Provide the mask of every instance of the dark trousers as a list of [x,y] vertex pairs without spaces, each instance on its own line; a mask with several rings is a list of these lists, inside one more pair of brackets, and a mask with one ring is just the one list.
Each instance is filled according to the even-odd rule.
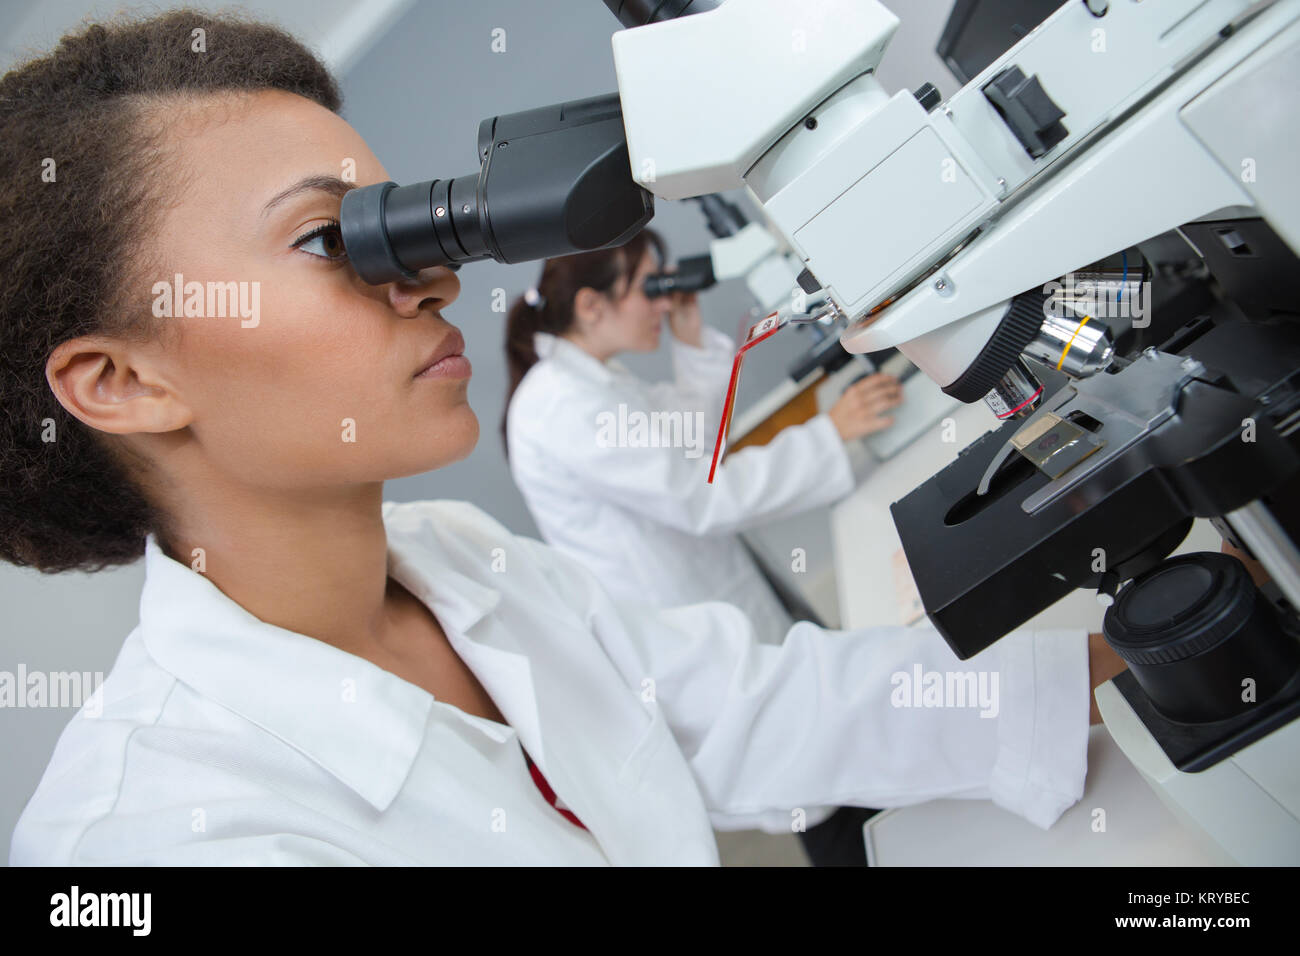
[[867,862],[863,831],[864,822],[880,811],[876,809],[846,806],[840,808],[823,822],[799,834],[804,848],[813,866],[866,866]]

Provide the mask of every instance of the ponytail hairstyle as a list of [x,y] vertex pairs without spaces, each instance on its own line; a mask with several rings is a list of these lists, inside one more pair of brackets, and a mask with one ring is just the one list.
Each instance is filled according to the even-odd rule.
[[505,348],[509,377],[505,409],[501,425],[503,441],[506,437],[506,419],[513,395],[527,372],[539,359],[534,347],[534,334],[539,332],[561,335],[573,328],[575,298],[582,288],[590,288],[619,301],[631,291],[630,285],[616,291],[622,280],[635,274],[647,248],[653,247],[661,267],[667,262],[667,243],[653,230],[646,227],[623,245],[546,260],[536,286],[515,300],[508,312]]

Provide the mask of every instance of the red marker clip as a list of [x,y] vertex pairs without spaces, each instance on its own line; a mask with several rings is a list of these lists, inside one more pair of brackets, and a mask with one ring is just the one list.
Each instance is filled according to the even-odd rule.
[[718,463],[723,453],[733,411],[740,370],[745,352],[774,334],[789,321],[789,314],[783,315],[778,311],[774,311],[750,328],[743,343],[739,347],[734,358],[729,384],[708,478],[708,483],[712,484]]

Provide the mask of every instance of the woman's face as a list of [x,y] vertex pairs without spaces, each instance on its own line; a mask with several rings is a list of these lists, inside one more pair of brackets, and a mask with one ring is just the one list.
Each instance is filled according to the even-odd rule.
[[644,289],[644,279],[658,270],[658,261],[649,249],[644,252],[629,286],[619,286],[628,290],[621,298],[611,298],[611,313],[606,320],[607,348],[609,352],[632,351],[643,352],[654,351],[659,347],[662,328],[670,308],[670,297],[647,298]]
[[[130,348],[134,387],[115,386],[119,409],[96,406],[95,375],[87,373],[62,376],[49,375],[74,399],[70,411],[104,431],[127,433],[161,464],[201,461],[238,482],[269,488],[320,488],[380,480],[427,471],[467,456],[478,438],[478,421],[467,403],[468,364],[463,358],[443,360],[431,374],[417,375],[436,356],[464,350],[459,332],[440,313],[458,297],[459,280],[444,267],[426,270],[418,280],[370,287],[348,265],[336,225],[343,191],[390,178],[354,128],[334,113],[302,97],[270,90],[251,94],[235,107],[221,100],[201,100],[197,112],[172,122],[168,137],[187,175],[152,238],[165,271],[132,290],[156,315],[174,303],[164,287],[202,282],[202,316],[180,314],[154,319],[171,327],[154,340]],[[247,309],[220,314],[207,283],[237,283]],[[132,413],[122,396],[141,399]]]

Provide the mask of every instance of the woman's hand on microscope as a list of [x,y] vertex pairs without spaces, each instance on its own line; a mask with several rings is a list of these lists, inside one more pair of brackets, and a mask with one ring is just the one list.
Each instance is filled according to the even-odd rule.
[[671,333],[675,338],[685,344],[697,347],[702,346],[702,319],[695,293],[672,292],[668,320]]
[[1257,587],[1261,588],[1271,581],[1271,577],[1262,565],[1248,554],[1224,540],[1222,544],[1221,551],[1238,559],[1243,565]]
[[850,441],[884,429],[893,424],[894,418],[884,413],[902,403],[902,385],[896,377],[885,373],[875,373],[858,380],[849,386],[831,408],[828,413],[843,440]]
[[1099,686],[1127,669],[1127,665],[1106,641],[1102,633],[1096,632],[1088,634],[1088,651],[1090,678],[1089,702],[1090,706],[1089,725],[1101,723],[1102,719],[1093,692]]

